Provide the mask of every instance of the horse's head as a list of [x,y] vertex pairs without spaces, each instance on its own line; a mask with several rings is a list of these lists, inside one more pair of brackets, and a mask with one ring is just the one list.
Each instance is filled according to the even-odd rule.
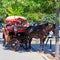
[[46,27],[46,29],[48,32],[52,31],[55,35],[55,24],[51,24],[49,23]]

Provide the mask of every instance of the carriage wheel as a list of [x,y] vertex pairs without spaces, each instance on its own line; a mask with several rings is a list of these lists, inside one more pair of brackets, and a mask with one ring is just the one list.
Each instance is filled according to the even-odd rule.
[[16,51],[18,51],[20,46],[19,41],[15,39],[12,39],[10,43],[10,49]]

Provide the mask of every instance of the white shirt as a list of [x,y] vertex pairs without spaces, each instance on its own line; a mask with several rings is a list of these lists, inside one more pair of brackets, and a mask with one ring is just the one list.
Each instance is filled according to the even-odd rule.
[[48,37],[53,37],[53,33],[54,32],[50,31]]

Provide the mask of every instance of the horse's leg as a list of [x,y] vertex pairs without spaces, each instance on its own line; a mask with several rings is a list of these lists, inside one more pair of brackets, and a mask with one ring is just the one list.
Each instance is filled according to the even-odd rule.
[[25,38],[24,41],[22,39],[21,46],[22,47],[27,50],[27,40]]
[[28,49],[27,44],[27,39],[25,45],[26,47],[26,51]]
[[32,39],[29,39],[29,47],[31,50],[31,43]]
[[40,51],[44,51],[44,44],[43,40],[40,40]]

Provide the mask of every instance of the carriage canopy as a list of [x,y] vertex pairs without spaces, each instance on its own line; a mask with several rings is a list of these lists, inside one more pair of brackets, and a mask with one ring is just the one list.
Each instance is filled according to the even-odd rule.
[[10,16],[6,18],[6,23],[8,23],[8,22],[12,24],[18,23],[19,24],[22,22],[27,22],[27,19],[25,17],[19,16]]

